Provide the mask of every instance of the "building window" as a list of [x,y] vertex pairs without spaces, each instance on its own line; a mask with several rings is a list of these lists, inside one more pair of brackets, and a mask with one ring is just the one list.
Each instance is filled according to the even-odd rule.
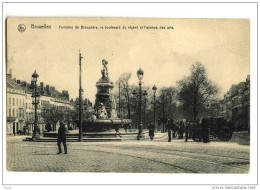
[[21,105],[21,98],[20,100],[20,107]]
[[15,105],[15,98],[13,98],[13,105]]
[[9,105],[11,105],[11,98],[9,96]]
[[11,117],[11,109],[9,109],[9,117]]
[[26,102],[26,110],[28,105]]
[[19,112],[17,108],[16,113],[17,118],[19,116]]
[[13,117],[15,117],[15,109],[13,109]]
[[18,99],[17,97],[16,105],[18,105]]
[[23,108],[25,105],[25,101],[23,99]]

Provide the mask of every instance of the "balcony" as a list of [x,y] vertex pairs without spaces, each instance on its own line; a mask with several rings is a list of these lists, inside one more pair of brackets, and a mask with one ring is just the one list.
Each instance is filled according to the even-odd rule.
[[7,122],[14,122],[16,119],[16,117],[7,117]]

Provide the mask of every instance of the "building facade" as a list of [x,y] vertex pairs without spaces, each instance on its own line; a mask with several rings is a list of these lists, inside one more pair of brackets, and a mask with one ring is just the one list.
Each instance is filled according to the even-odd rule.
[[[6,105],[7,121],[7,126],[6,130],[8,135],[13,135],[25,133],[33,133],[33,128],[35,120],[35,105],[33,104],[34,100],[34,88],[33,84],[28,82],[19,80],[13,79],[11,74],[7,74],[7,101]],[[54,86],[45,85],[41,81],[36,90],[40,94],[39,101],[37,105],[37,122],[40,128],[40,133],[43,133],[43,131],[54,131],[58,130],[60,120],[61,121],[65,122],[69,130],[70,127],[70,112],[75,109],[74,105],[69,99],[69,95],[68,91],[64,90],[61,92],[57,91]]]
[[14,81],[11,77],[11,75],[7,75],[6,82],[7,83],[6,88],[7,93],[6,100],[7,100],[6,105],[6,113],[7,118],[6,127],[6,131],[8,135],[15,135],[19,133],[22,131],[25,124],[26,108],[25,110],[25,99],[26,95],[24,90],[17,84],[15,78]]
[[232,121],[235,130],[238,131],[245,131],[250,130],[250,75],[248,75],[245,81],[239,83],[231,86],[231,87],[228,92],[224,95],[224,99],[219,102],[219,109],[217,110],[217,114],[219,117],[223,117],[228,120]]

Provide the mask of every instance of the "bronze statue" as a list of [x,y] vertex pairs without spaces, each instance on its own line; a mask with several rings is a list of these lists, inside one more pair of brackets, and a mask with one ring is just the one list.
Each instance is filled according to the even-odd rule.
[[102,60],[103,68],[101,72],[102,72],[102,78],[108,78],[108,71],[107,66],[108,62],[104,59]]

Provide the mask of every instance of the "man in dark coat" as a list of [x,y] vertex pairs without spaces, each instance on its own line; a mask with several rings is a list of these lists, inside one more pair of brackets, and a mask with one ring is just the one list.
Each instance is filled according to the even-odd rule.
[[185,124],[183,120],[180,121],[179,130],[179,135],[178,139],[183,139],[183,135],[185,127]]
[[166,124],[166,128],[168,132],[168,142],[171,142],[171,132],[173,129],[174,125],[172,120],[170,119],[168,119]]
[[153,140],[154,134],[155,125],[152,123],[150,123],[148,127],[149,131],[149,135],[151,140]]
[[189,122],[186,122],[185,127],[185,142],[187,142],[189,138],[191,129],[191,126]]
[[58,130],[58,136],[57,143],[59,151],[57,154],[61,154],[62,152],[61,146],[61,142],[63,143],[64,149],[65,154],[67,154],[67,150],[66,139],[66,131],[65,124],[62,122],[60,122],[60,126]]

